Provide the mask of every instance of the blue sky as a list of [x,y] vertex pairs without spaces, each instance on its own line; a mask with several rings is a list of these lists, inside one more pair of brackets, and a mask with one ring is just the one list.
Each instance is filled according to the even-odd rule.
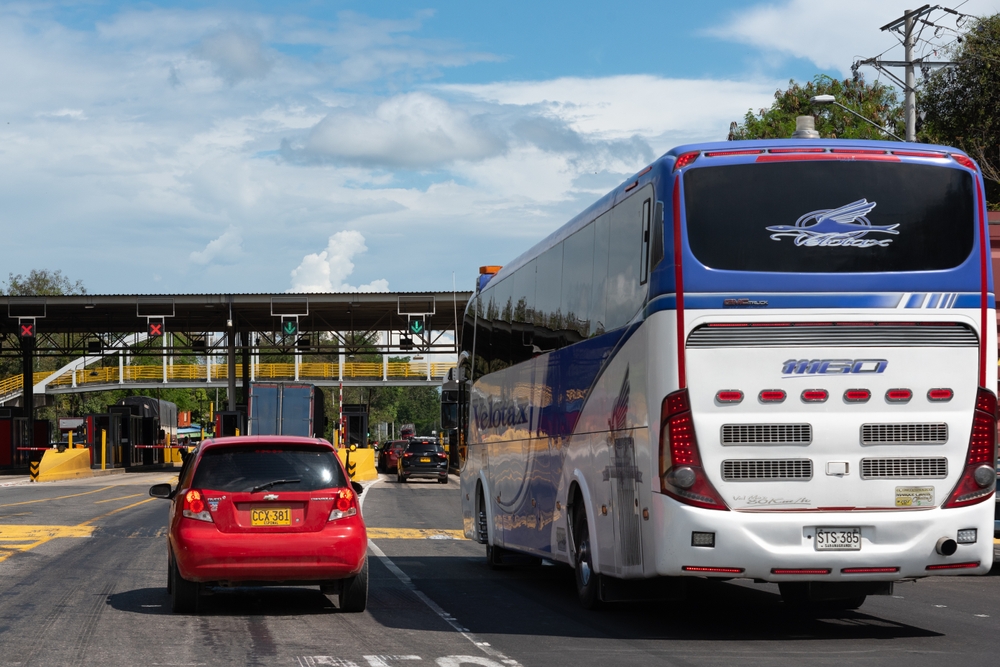
[[[679,143],[725,138],[729,122],[770,103],[776,88],[823,73],[847,77],[852,60],[889,50],[887,57],[902,57],[894,39],[877,28],[901,14],[907,2],[776,0],[769,2],[652,2],[628,12],[613,2],[158,2],[0,3],[0,183],[3,273],[57,268],[95,293],[247,292],[451,289],[454,274],[461,289],[471,287],[479,265],[506,263],[646,163]],[[997,2],[967,0],[960,9],[970,14],[994,13]]]

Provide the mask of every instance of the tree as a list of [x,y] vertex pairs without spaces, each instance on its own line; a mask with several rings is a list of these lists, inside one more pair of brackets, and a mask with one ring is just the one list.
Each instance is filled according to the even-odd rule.
[[919,94],[918,109],[923,119],[921,138],[930,142],[952,145],[965,151],[979,163],[987,186],[987,198],[992,209],[1000,209],[1000,14],[974,20],[966,34],[958,38],[947,59],[958,64],[925,75]]
[[5,294],[11,296],[49,296],[86,294],[86,290],[82,282],[78,280],[74,282],[62,274],[61,270],[50,271],[45,269],[41,270],[32,269],[27,275],[10,273]]
[[802,85],[790,80],[788,89],[775,91],[775,101],[769,109],[760,109],[756,115],[749,109],[741,124],[731,123],[728,140],[790,138],[795,129],[796,117],[802,115],[815,115],[817,132],[825,138],[880,139],[892,139],[873,126],[834,106],[815,108],[808,102],[812,96],[824,94],[834,95],[838,102],[898,135],[903,135],[905,123],[902,106],[894,89],[878,82],[869,85],[859,73],[852,78],[840,81],[826,75],[817,75],[812,81]]

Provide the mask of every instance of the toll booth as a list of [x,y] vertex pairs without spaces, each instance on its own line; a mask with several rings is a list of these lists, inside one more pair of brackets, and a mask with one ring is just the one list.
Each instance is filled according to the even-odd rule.
[[48,420],[34,420],[34,441],[30,443],[28,432],[28,419],[24,417],[17,417],[13,420],[14,467],[26,467],[32,462],[38,462],[46,450],[50,448],[50,435],[51,425]]
[[450,369],[447,378],[442,385],[441,398],[441,426],[440,441],[447,451],[449,458],[449,467],[457,471],[460,467],[458,438],[459,434],[459,383],[452,379],[455,369]]
[[367,446],[369,416],[367,404],[342,404],[342,412],[345,423],[345,445],[355,444],[361,447]]
[[93,468],[100,468],[102,461],[102,432],[106,432],[106,445],[104,449],[104,463],[107,468],[123,467],[123,450],[121,442],[121,413],[89,414],[86,418],[87,430],[87,446],[91,448],[91,460]]
[[237,435],[237,431],[242,435],[246,435],[246,418],[245,413],[238,411],[219,411],[215,413],[215,437],[225,437]]
[[133,412],[132,406],[115,405],[108,408],[109,413],[119,415],[119,436],[122,449],[122,462],[125,467],[156,463],[160,461],[159,453],[155,446],[155,440],[147,438],[153,434],[151,428],[144,429],[144,419]]

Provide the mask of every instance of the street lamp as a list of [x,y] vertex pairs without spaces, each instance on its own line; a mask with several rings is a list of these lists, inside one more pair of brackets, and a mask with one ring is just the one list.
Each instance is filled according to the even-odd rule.
[[871,120],[836,101],[835,96],[827,94],[822,95],[817,95],[810,98],[811,105],[827,105],[831,104],[836,106],[864,121],[872,125],[884,133],[899,141],[904,141],[904,140]]

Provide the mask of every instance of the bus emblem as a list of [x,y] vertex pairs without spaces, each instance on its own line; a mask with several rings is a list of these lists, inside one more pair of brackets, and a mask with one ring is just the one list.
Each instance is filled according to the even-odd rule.
[[851,247],[866,248],[875,246],[888,247],[893,239],[879,238],[865,238],[868,234],[875,233],[898,235],[897,224],[882,226],[872,225],[866,216],[875,208],[877,202],[869,202],[864,198],[835,209],[823,209],[810,212],[798,218],[794,225],[778,225],[766,227],[768,231],[775,232],[769,237],[773,240],[780,241],[782,237],[793,237],[795,246],[820,247]]
[[880,374],[884,372],[888,364],[887,359],[791,359],[784,362],[782,368],[782,375],[786,378],[799,376],[822,375],[855,374]]

